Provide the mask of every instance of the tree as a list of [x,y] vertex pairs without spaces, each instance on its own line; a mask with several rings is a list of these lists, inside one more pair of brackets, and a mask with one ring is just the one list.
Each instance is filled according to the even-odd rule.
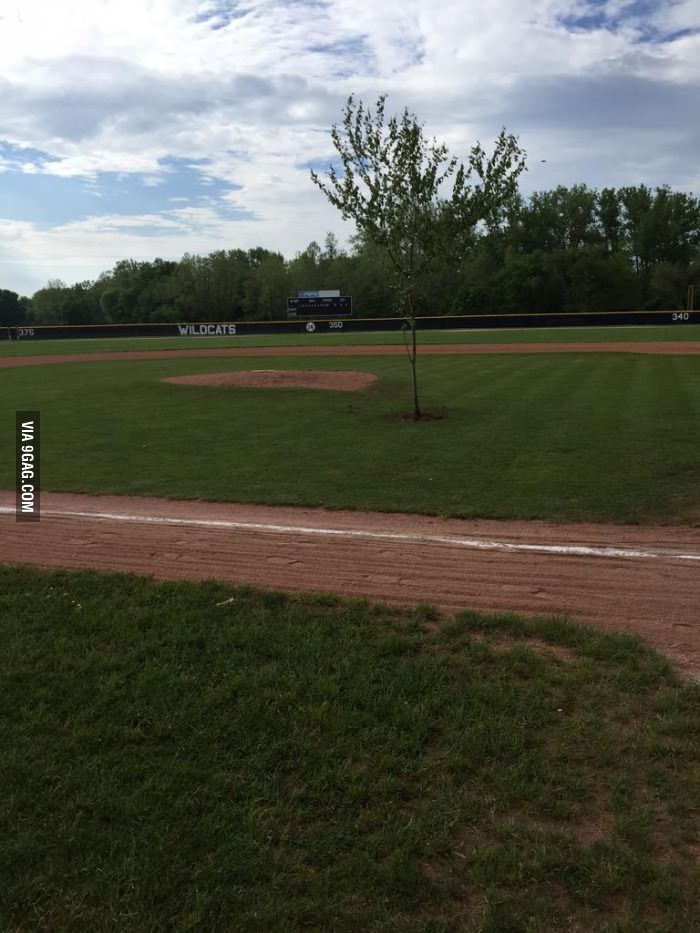
[[40,325],[63,324],[65,299],[67,288],[66,284],[60,279],[49,279],[47,285],[33,294],[32,302],[34,322]]
[[24,310],[20,303],[20,297],[16,292],[6,289],[0,289],[0,326],[16,325],[24,323]]
[[89,281],[77,283],[66,290],[62,311],[63,324],[72,325],[78,325],[99,323],[101,314],[98,297],[93,288],[93,283]]
[[598,199],[598,216],[605,240],[605,247],[607,252],[617,252],[622,236],[622,224],[620,200],[617,191],[613,188],[603,188]]
[[652,263],[649,239],[650,229],[649,218],[653,202],[653,195],[650,189],[643,185],[638,186],[630,186],[619,189],[619,195],[624,211],[624,228],[626,236],[628,250],[634,262],[635,271],[646,274]]
[[[416,285],[423,278],[437,257],[451,255],[463,260],[473,230],[479,222],[491,223],[515,192],[518,177],[524,168],[524,155],[515,137],[502,131],[489,158],[478,142],[470,151],[466,167],[448,154],[447,146],[427,139],[415,115],[405,109],[400,118],[394,117],[385,122],[385,94],[378,98],[374,114],[351,95],[344,108],[342,126],[332,126],[331,139],[343,165],[341,173],[331,166],[325,182],[312,170],[311,178],[346,220],[353,220],[361,237],[382,247],[390,258],[400,308],[404,319],[404,332],[411,333],[406,345],[412,373],[414,420],[421,418],[416,369],[417,356],[416,323],[414,302]],[[446,198],[439,197],[442,184],[452,181],[452,193]],[[476,184],[470,183],[473,176],[479,178]]]
[[340,248],[336,237],[333,232],[329,231],[326,235],[323,251],[320,258],[325,261],[331,262],[338,258],[342,252]]

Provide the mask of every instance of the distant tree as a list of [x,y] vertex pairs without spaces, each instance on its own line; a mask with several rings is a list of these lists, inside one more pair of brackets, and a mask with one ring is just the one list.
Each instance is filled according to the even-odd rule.
[[617,191],[613,188],[604,188],[600,193],[598,199],[597,212],[605,243],[606,252],[615,252],[619,249],[623,233],[622,225],[621,206]]
[[[438,256],[450,254],[463,259],[472,231],[479,222],[488,222],[514,193],[518,177],[525,167],[524,156],[515,137],[502,131],[489,158],[478,142],[468,155],[467,166],[449,157],[446,145],[426,139],[423,127],[408,109],[385,122],[385,94],[378,98],[374,113],[350,96],[344,109],[342,127],[332,126],[331,137],[342,163],[342,172],[331,167],[325,181],[313,170],[310,177],[346,220],[353,220],[363,237],[385,249],[391,263],[398,300],[410,338],[407,351],[412,373],[414,419],[421,419],[416,370],[417,354],[415,303],[416,288]],[[453,189],[447,198],[440,197],[441,186],[451,180]],[[470,184],[474,175],[479,181]]]
[[323,286],[319,281],[321,273],[321,261],[322,251],[317,241],[311,241],[304,250],[296,254],[289,264],[290,287],[295,291],[319,288]]
[[386,251],[373,242],[364,240],[361,235],[357,234],[351,238],[352,252],[345,266],[345,279],[338,282],[338,286],[353,297],[353,303],[362,317],[386,317],[394,299],[394,291],[390,284],[393,273]]
[[326,235],[321,259],[331,261],[335,260],[342,253],[336,237],[333,232],[329,231]]
[[10,326],[24,323],[24,309],[20,303],[20,297],[16,292],[5,289],[0,289],[0,326]]
[[590,312],[630,310],[640,305],[639,283],[626,256],[620,252],[608,255],[599,248],[591,247],[576,251],[570,251],[561,258],[567,282],[567,295],[566,310]]
[[647,235],[652,263],[669,263],[686,268],[695,255],[700,239],[700,201],[687,193],[681,192],[672,192],[668,186],[657,187],[647,221]]
[[688,270],[680,265],[666,262],[662,262],[655,265],[650,274],[645,303],[647,308],[654,310],[680,310],[686,308],[687,292],[689,281]]
[[103,290],[100,296],[100,305],[103,321],[107,323],[120,322],[123,318],[124,292],[122,288],[116,287],[111,287]]
[[64,323],[64,309],[68,288],[61,279],[49,279],[46,286],[33,294],[32,301],[33,319],[36,324],[50,325]]
[[33,323],[33,308],[32,299],[27,296],[20,296],[19,300],[21,316],[20,317],[20,323],[24,323],[28,324]]
[[529,309],[547,312],[562,311],[566,298],[566,284],[560,266],[552,254],[536,251],[521,254],[510,251],[506,254],[504,265],[493,276],[491,304],[496,306],[500,312],[519,313]]
[[619,189],[619,195],[623,208],[623,226],[626,238],[626,245],[634,264],[635,270],[639,273],[646,273],[651,265],[651,252],[649,239],[650,227],[648,218],[650,213],[653,201],[652,191],[644,185],[638,186],[629,186]]
[[98,294],[89,280],[81,283],[77,283],[66,290],[62,312],[63,322],[68,325],[90,324],[99,323],[101,319],[101,312]]
[[286,267],[283,257],[279,254],[271,253],[265,258],[258,271],[259,288],[258,295],[258,316],[264,319],[271,320],[283,318],[286,314],[286,299],[288,295],[288,276]]

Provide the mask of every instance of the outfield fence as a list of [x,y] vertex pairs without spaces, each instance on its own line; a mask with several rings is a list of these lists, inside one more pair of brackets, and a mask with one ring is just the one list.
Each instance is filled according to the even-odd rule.
[[[0,329],[0,336],[10,341],[152,337],[224,337],[286,334],[388,332],[400,331],[403,325],[402,317],[331,320],[306,320],[115,324],[15,326]],[[665,325],[672,324],[700,324],[700,310],[692,311],[652,311],[490,314],[417,317],[418,330],[476,330],[563,327]]]

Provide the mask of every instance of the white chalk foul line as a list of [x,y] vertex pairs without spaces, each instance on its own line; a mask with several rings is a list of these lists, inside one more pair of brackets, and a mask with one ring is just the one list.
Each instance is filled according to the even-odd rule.
[[[104,512],[70,511],[44,509],[42,514],[59,517],[96,519],[138,524],[150,524],[255,531],[274,534],[295,534],[386,541],[413,544],[436,544],[469,549],[552,554],[564,556],[600,557],[605,558],[675,560],[700,562],[700,554],[688,554],[647,549],[630,549],[615,547],[600,547],[581,545],[558,545],[517,543],[488,539],[472,538],[456,535],[425,534],[325,528],[248,522],[241,521],[134,515]],[[0,514],[14,514],[14,507],[0,507]]]

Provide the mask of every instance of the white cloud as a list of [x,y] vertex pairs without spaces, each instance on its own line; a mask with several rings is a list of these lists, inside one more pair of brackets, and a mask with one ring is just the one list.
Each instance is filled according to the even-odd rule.
[[[304,163],[333,157],[328,131],[351,90],[369,101],[388,90],[390,106],[411,108],[459,154],[479,137],[486,145],[503,124],[518,134],[535,159],[523,185],[540,189],[559,183],[618,184],[641,181],[699,187],[694,152],[699,141],[693,100],[700,82],[700,35],[682,34],[672,41],[642,42],[647,31],[669,35],[700,28],[698,0],[656,4],[645,19],[625,0],[611,0],[603,7],[609,18],[593,29],[574,28],[574,20],[602,8],[579,0],[381,0],[334,0],[285,3],[280,0],[119,0],[5,1],[0,22],[0,125],[7,141],[48,153],[46,161],[29,152],[22,172],[94,179],[107,172],[135,175],[144,188],[158,187],[169,171],[167,159],[195,160],[201,175],[239,186],[224,196],[224,203],[257,219],[232,221],[214,204],[185,213],[166,211],[142,233],[141,214],[119,224],[113,217],[77,220],[44,230],[29,223],[14,242],[0,226],[0,258],[6,269],[37,267],[35,288],[50,274],[71,280],[71,268],[91,277],[123,256],[145,257],[236,246],[265,245],[291,254],[330,229],[342,236],[348,231],[309,180]],[[8,162],[2,158],[0,172],[7,176]]]

